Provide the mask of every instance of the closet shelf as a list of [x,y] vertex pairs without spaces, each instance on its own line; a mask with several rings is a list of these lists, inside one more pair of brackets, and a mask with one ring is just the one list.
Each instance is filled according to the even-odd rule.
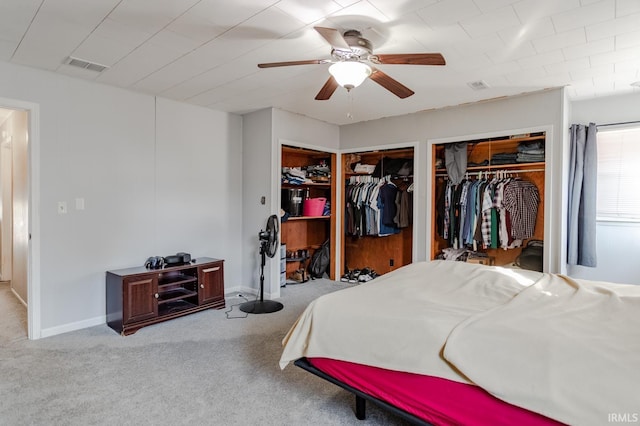
[[312,182],[314,183],[293,184],[284,182],[282,184],[282,188],[297,188],[312,187],[327,188],[331,188],[331,184],[330,182],[324,183],[325,182],[319,183]]
[[293,221],[308,220],[327,219],[327,220],[331,218],[331,216],[298,216],[294,217],[290,217],[286,220],[289,221]]
[[364,173],[348,172],[348,171],[344,173],[346,177],[355,176],[373,176],[373,174],[371,173]]
[[[526,163],[517,163],[498,165],[474,166],[467,167],[467,172],[476,171],[498,170],[511,169],[518,169],[539,168],[545,168],[545,162],[528,162]],[[435,169],[437,173],[446,172],[446,168]]]

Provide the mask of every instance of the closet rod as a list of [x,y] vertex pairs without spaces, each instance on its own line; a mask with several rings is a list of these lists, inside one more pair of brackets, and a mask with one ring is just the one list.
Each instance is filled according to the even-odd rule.
[[[532,172],[543,172],[546,170],[542,168],[536,169],[515,170],[501,169],[495,169],[486,171],[482,171],[483,175],[486,174],[494,174],[499,171],[502,171],[507,173],[516,174]],[[477,175],[481,171],[473,171],[469,172],[465,172],[471,176]],[[438,177],[446,177],[449,175],[446,173],[436,173],[435,176]]]

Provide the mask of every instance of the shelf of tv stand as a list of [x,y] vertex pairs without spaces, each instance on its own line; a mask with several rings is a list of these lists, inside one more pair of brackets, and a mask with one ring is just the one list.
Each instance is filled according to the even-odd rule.
[[177,287],[169,290],[159,292],[158,303],[159,304],[167,303],[172,301],[186,299],[190,297],[197,296],[197,291],[189,290],[185,288],[181,287]]
[[187,284],[193,282],[197,282],[197,277],[189,275],[177,274],[179,275],[174,275],[164,276],[160,279],[158,284],[159,288],[171,286],[182,285]]
[[159,305],[158,310],[159,316],[167,318],[171,315],[176,316],[193,311],[197,310],[198,305],[185,300],[179,299],[160,304]]

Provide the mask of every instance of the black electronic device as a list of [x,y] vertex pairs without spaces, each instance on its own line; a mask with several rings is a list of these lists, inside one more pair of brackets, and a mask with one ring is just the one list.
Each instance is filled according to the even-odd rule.
[[149,269],[158,269],[163,267],[165,262],[163,257],[159,256],[153,256],[148,258],[145,262],[144,266]]
[[173,266],[185,264],[190,263],[192,259],[190,254],[185,252],[179,252],[174,255],[168,255],[163,258],[164,262],[164,266]]
[[183,259],[182,256],[174,255],[164,256],[164,262],[165,266],[168,266],[181,265],[184,263],[182,259]]

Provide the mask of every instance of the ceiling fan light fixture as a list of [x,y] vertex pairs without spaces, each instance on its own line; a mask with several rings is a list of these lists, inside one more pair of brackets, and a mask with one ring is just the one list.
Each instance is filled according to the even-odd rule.
[[338,84],[348,90],[350,90],[362,84],[372,73],[371,67],[364,63],[357,61],[343,61],[332,64],[329,68],[330,74],[334,77]]

